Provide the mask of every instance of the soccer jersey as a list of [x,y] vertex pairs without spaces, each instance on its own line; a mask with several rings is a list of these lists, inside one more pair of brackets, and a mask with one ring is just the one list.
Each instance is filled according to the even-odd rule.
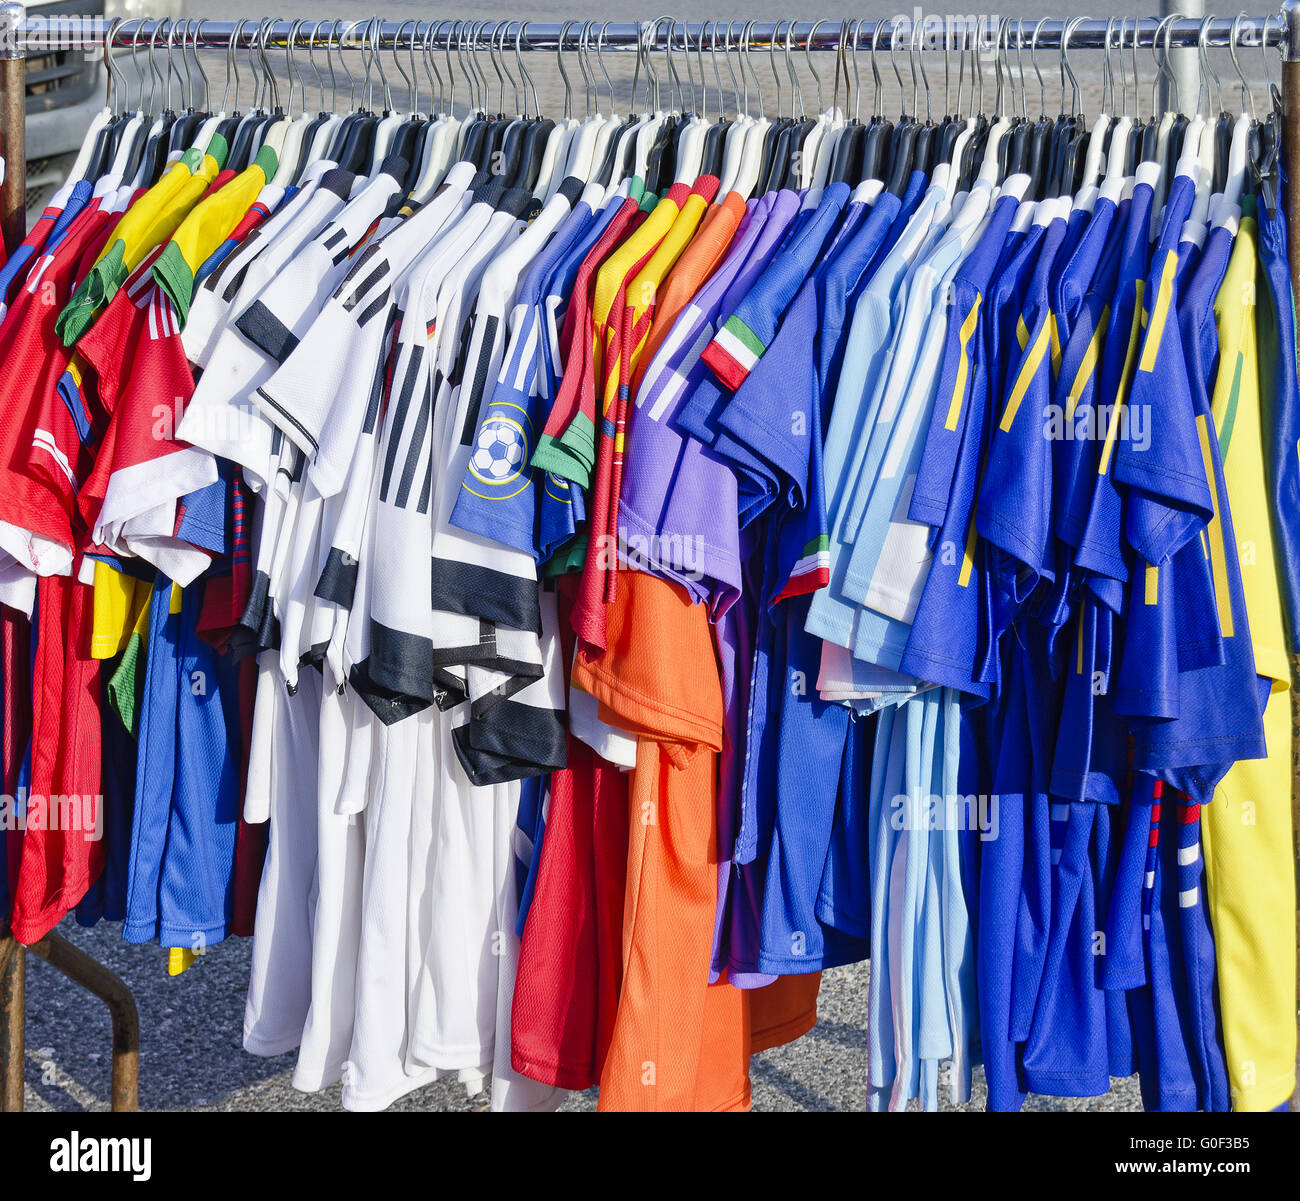
[[1202,809],[1207,898],[1219,956],[1218,993],[1233,1109],[1269,1109],[1290,1094],[1294,1084],[1292,1013],[1294,1006],[1294,950],[1284,917],[1294,910],[1294,877],[1284,851],[1290,734],[1285,703],[1290,682],[1282,614],[1282,592],[1264,460],[1263,398],[1277,378],[1267,361],[1280,327],[1257,287],[1256,221],[1249,215],[1242,217],[1225,277],[1214,302],[1219,354],[1211,408],[1241,559],[1242,587],[1256,672],[1268,688],[1263,716],[1267,758],[1239,760],[1217,785],[1212,803]]

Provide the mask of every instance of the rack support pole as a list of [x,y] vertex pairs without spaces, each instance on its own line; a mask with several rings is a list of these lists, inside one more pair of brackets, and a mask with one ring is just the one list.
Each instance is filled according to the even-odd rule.
[[[1282,155],[1286,178],[1283,200],[1288,230],[1288,252],[1293,298],[1300,293],[1300,0],[1287,0],[1283,7],[1287,25],[1282,72],[1283,116]],[[1300,690],[1300,656],[1291,656],[1292,753],[1292,833],[1297,872],[1297,882],[1300,883]],[[1297,913],[1297,989],[1300,996],[1300,898]],[[1300,1086],[1290,1100],[1290,1110],[1300,1113]],[[1300,403],[1300,399],[1292,398],[1292,403]]]
[[0,7],[0,134],[5,162],[5,174],[0,190],[0,233],[10,252],[26,235],[25,190],[25,99],[26,65],[21,35],[25,20],[25,6],[13,0],[6,0]]
[[25,1044],[25,948],[6,932],[0,939],[0,1112],[20,1112],[23,1107]]

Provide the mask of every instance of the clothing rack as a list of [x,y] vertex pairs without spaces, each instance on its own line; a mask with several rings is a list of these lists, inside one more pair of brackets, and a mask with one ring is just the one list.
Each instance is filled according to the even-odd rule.
[[[283,20],[192,21],[140,18],[111,22],[100,16],[60,15],[28,18],[24,4],[9,0],[0,4],[0,142],[7,165],[0,196],[0,233],[11,248],[25,236],[25,55],[77,49],[100,52],[174,44],[179,28],[186,48],[212,50],[309,48],[318,44],[343,52],[428,48],[506,53],[584,51],[592,22],[482,21]],[[872,21],[682,22],[668,15],[648,22],[599,22],[598,53],[637,54],[653,84],[657,77],[650,54],[693,46],[733,49],[821,51],[920,49],[1060,50],[1064,60],[1070,50],[1112,50],[1117,20],[1078,18],[1013,21],[958,15],[922,15]],[[27,949],[0,929],[0,1113],[23,1107],[25,960],[29,948],[110,1007],[113,1030],[112,1109],[135,1110],[137,1101],[138,1018],[132,993],[114,973],[56,934]],[[1280,12],[1255,17],[1123,18],[1121,49],[1212,49],[1243,45],[1279,49],[1282,60],[1283,156],[1288,172],[1282,201],[1291,232],[1289,252],[1293,292],[1300,293],[1300,10],[1300,0],[1287,0]],[[1300,655],[1291,656],[1293,851],[1300,880]],[[1291,1098],[1292,1111],[1300,1111],[1299,1091]],[[1300,916],[1297,912],[1297,944],[1300,948]]]

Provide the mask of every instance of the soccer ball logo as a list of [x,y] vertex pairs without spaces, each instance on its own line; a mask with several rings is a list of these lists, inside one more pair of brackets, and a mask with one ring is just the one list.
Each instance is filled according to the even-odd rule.
[[495,414],[488,417],[479,431],[469,465],[474,476],[485,484],[499,486],[516,478],[523,468],[526,460],[526,442],[521,426],[507,418]]

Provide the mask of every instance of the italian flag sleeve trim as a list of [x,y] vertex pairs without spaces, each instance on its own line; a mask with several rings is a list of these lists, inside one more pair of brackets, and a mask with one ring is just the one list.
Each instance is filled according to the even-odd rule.
[[701,354],[701,358],[723,385],[733,392],[740,389],[766,348],[756,334],[737,315],[732,315]]

